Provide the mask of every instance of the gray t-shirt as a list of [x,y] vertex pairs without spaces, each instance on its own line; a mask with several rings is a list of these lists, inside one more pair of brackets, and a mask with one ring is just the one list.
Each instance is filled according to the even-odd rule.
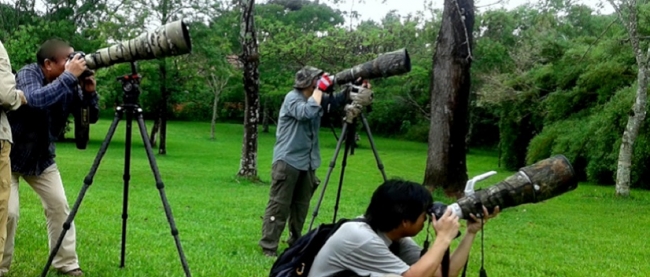
[[411,238],[403,238],[398,241],[400,251],[397,256],[390,251],[391,240],[382,232],[376,234],[366,222],[349,222],[342,225],[338,231],[329,238],[316,256],[308,277],[327,277],[342,271],[350,270],[361,276],[379,277],[388,274],[394,274],[401,275],[409,269],[411,265],[419,260],[422,248],[415,243]]

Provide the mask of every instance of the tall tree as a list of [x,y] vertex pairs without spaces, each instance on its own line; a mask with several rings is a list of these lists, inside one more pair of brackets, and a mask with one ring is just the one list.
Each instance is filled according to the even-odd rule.
[[441,186],[447,195],[460,196],[467,180],[466,153],[466,137],[468,126],[468,112],[470,88],[470,70],[472,58],[474,15],[474,0],[445,0],[441,26],[436,43],[436,49],[434,54],[430,88],[431,96],[431,113],[428,153],[426,168],[424,179],[424,185],[431,189]]
[[[650,47],[648,50],[648,55],[644,55],[641,48],[637,26],[638,22],[637,13],[637,0],[628,1],[622,0],[618,4],[611,0],[608,1],[615,9],[621,22],[627,30],[630,42],[634,51],[636,62],[638,67],[636,99],[631,109],[628,114],[628,120],[622,136],[618,159],[616,178],[616,195],[627,197],[630,193],[630,176],[633,148],[646,114],[647,93],[648,81],[648,60],[650,57]],[[627,17],[624,16],[624,10],[627,10]]]
[[243,51],[240,57],[240,59],[243,64],[243,80],[245,93],[244,132],[240,167],[238,175],[252,179],[257,179],[257,146],[259,114],[259,58],[257,36],[255,31],[254,8],[255,0],[241,0],[242,9],[241,20],[241,30],[240,37]]

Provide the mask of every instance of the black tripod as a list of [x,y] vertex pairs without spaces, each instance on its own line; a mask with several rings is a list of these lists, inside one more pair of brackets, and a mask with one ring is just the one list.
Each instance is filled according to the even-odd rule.
[[140,77],[137,72],[135,63],[131,61],[132,74],[123,76],[116,79],[122,83],[124,105],[117,106],[114,118],[107,134],[92,165],[89,173],[84,180],[84,184],[78,197],[66,221],[63,226],[63,231],[60,236],[55,247],[50,254],[46,265],[43,270],[41,277],[45,277],[50,267],[54,257],[61,245],[65,235],[68,230],[77,212],[85,193],[92,183],[94,176],[115,132],[117,126],[123,115],[126,114],[127,127],[126,132],[125,153],[124,172],[123,178],[124,182],[123,203],[122,224],[122,233],[121,256],[120,267],[124,267],[127,214],[128,202],[128,192],[130,176],[130,168],[132,125],[133,118],[136,118],[145,147],[146,153],[155,179],[156,185],[160,193],[164,208],[179,254],[184,271],[186,276],[191,276],[187,262],[178,237],[178,233],[164,189],[164,184],[161,178],[147,133],[143,118],[142,111],[138,103]]
[[[333,158],[330,162],[329,167],[322,189],[321,193],[313,214],[312,221],[311,219],[309,230],[312,230],[313,225],[321,204],[332,172],[336,162],[336,160],[340,151],[343,140],[345,140],[345,147],[342,164],[334,212],[333,223],[336,221],[337,213],[341,194],[341,190],[343,182],[345,169],[347,162],[348,153],[350,152],[352,147],[355,142],[355,137],[356,127],[358,123],[356,117],[344,119],[340,139],[339,137]],[[363,112],[360,112],[363,126],[366,132],[377,163],[378,168],[382,175],[384,181],[387,180],[383,165],[376,150],[373,137],[366,118]]]

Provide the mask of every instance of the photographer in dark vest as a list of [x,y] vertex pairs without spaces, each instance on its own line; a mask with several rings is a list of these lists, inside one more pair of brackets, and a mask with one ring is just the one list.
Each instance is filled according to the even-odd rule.
[[[8,230],[4,256],[0,266],[0,272],[8,272],[12,261],[19,211],[19,178],[24,179],[40,197],[46,216],[50,252],[54,248],[62,230],[70,210],[59,170],[55,161],[55,142],[65,127],[70,114],[76,115],[82,106],[89,108],[90,122],[95,123],[98,119],[98,96],[95,90],[96,82],[93,75],[80,78],[86,70],[85,60],[79,55],[69,58],[75,50],[67,43],[58,39],[51,39],[42,44],[36,55],[37,63],[27,65],[18,71],[16,77],[17,88],[23,91],[29,104],[22,107],[12,113],[9,119],[15,143],[11,156],[12,167],[11,194],[9,206]],[[83,272],[80,268],[76,251],[76,230],[73,222],[51,264],[59,273],[70,276],[82,276]]]

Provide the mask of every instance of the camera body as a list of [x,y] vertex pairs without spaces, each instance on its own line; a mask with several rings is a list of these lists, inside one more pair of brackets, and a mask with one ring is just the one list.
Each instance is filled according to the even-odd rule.
[[[80,105],[79,110],[73,113],[74,117],[74,134],[75,142],[77,149],[81,150],[86,149],[89,141],[90,119],[90,107],[84,105]],[[68,60],[72,60],[76,55],[80,55],[80,58],[85,59],[86,54],[81,51],[75,51],[68,56]],[[83,79],[90,76],[94,74],[92,70],[86,68],[82,74],[77,79]],[[80,99],[78,99],[79,103],[83,103],[83,99],[80,98],[84,97],[79,95]]]
[[434,202],[427,210],[427,214],[430,215],[434,215],[436,219],[440,219],[444,214],[446,211],[447,207],[448,206],[441,202]]
[[[70,60],[74,59],[75,56],[79,54],[80,56],[80,58],[85,59],[86,54],[84,52],[80,51],[75,51],[68,56],[68,60]],[[77,78],[82,79],[92,75],[93,73],[94,72],[87,68],[86,68],[82,74]]]

